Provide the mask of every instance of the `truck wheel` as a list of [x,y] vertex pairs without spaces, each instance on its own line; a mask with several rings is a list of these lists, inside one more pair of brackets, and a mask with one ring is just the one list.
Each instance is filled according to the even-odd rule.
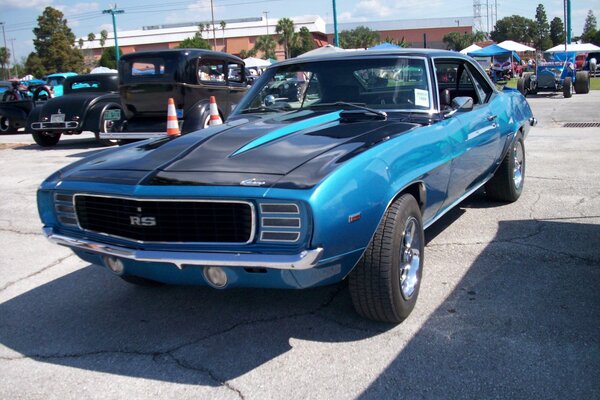
[[10,120],[8,116],[4,115],[0,115],[0,133],[4,133],[6,134],[11,133],[15,133],[18,131],[15,129],[11,128],[10,124]]
[[409,194],[404,194],[389,207],[368,247],[349,278],[349,289],[355,309],[362,316],[374,320],[398,323],[408,317],[415,305],[419,292],[423,264],[424,248],[424,237],[420,209],[414,197]]
[[490,198],[494,200],[506,202],[514,202],[519,198],[522,192],[524,184],[526,163],[524,143],[522,135],[518,133],[512,147],[507,153],[498,169],[492,178],[485,185],[486,195]]
[[107,133],[112,131],[115,121],[111,120],[106,120],[104,117],[106,111],[110,110],[121,109],[118,107],[108,107],[102,114],[100,117],[100,121],[99,132],[94,132],[95,137],[98,142],[103,146],[110,146],[115,145],[120,143],[118,139],[100,139],[100,133]]
[[520,93],[526,98],[527,92],[525,81],[525,78],[519,78],[517,82],[517,88]]
[[43,147],[51,147],[57,144],[61,136],[61,133],[52,133],[52,134],[44,132],[33,132],[32,135],[35,142],[39,145]]
[[590,82],[589,73],[586,71],[578,71],[577,73],[576,71],[575,88],[575,92],[578,94],[585,94],[589,93],[590,87]]
[[563,94],[565,98],[569,98],[572,97],[572,88],[573,86],[571,77],[567,77],[564,79],[563,88]]
[[45,101],[53,97],[52,94],[51,90],[46,86],[39,86],[41,87],[37,87],[33,93],[33,97],[32,98],[34,102],[39,101]]

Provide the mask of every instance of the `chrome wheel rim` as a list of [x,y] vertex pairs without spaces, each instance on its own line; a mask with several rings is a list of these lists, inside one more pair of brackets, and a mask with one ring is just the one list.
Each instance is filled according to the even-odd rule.
[[513,179],[515,188],[518,189],[521,187],[523,181],[524,157],[523,147],[520,141],[517,142],[513,150],[514,165],[513,174]]
[[421,236],[417,230],[419,224],[415,217],[410,217],[407,221],[405,225],[402,237],[402,243],[400,257],[400,285],[402,294],[405,299],[410,299],[414,293],[419,281],[419,273],[421,257]]

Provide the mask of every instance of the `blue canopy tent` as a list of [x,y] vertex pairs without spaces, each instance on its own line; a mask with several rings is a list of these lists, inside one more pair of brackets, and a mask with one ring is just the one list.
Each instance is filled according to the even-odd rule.
[[486,47],[472,52],[466,53],[472,57],[493,57],[497,55],[509,55],[518,62],[522,61],[518,55],[515,51],[508,50],[501,47],[496,44],[491,45]]

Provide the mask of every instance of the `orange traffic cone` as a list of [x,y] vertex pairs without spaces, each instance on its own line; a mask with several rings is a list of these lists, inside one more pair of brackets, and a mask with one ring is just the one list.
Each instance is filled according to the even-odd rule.
[[223,123],[220,117],[217,106],[215,97],[214,96],[210,96],[210,115],[209,126],[220,125]]
[[173,98],[169,98],[168,101],[167,125],[167,136],[177,136],[181,134],[178,124],[177,115]]

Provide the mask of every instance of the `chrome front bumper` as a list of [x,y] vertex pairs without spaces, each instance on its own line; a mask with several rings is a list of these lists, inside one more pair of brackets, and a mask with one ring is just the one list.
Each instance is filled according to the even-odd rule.
[[182,269],[184,265],[204,266],[264,268],[287,270],[303,270],[315,267],[323,254],[323,248],[305,250],[297,254],[289,255],[245,253],[205,252],[152,251],[131,249],[123,247],[110,245],[89,240],[69,237],[54,233],[53,228],[43,227],[43,233],[51,242],[68,247],[136,261],[149,262],[171,263]]

